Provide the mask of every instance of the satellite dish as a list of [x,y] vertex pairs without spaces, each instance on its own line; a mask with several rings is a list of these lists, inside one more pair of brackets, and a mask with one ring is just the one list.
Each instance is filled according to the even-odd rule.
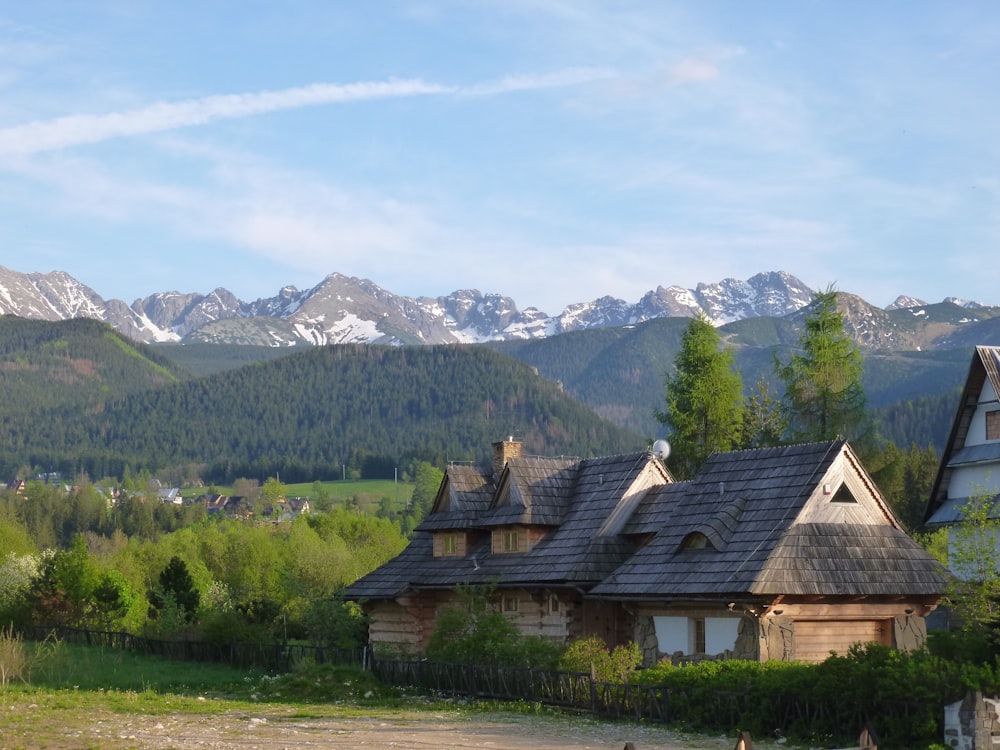
[[666,460],[670,454],[670,445],[666,440],[658,439],[652,444],[652,453],[662,460]]

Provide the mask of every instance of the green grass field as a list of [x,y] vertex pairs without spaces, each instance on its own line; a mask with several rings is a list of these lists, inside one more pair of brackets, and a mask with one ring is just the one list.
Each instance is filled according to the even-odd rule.
[[[324,495],[336,504],[342,504],[347,500],[357,499],[360,505],[377,505],[382,498],[389,498],[393,507],[397,509],[405,507],[413,493],[414,485],[408,482],[388,480],[339,480],[321,482],[286,484],[286,495],[290,497],[306,497],[312,501],[316,499],[318,494]],[[180,494],[186,498],[194,498],[210,490],[206,488],[185,488]],[[221,494],[232,494],[232,487],[218,485],[213,488]]]

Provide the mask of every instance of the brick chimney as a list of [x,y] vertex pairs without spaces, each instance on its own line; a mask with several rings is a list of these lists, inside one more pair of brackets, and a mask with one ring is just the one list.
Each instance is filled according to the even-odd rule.
[[493,443],[493,467],[495,476],[499,477],[510,458],[520,457],[522,450],[522,445],[520,441],[515,441],[513,436],[509,436],[506,440]]

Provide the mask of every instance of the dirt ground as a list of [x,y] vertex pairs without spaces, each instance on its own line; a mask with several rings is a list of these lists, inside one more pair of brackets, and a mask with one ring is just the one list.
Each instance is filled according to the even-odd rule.
[[258,713],[238,712],[209,715],[180,713],[158,716],[98,712],[71,726],[35,725],[34,730],[22,728],[15,736],[4,736],[3,720],[0,716],[0,747],[53,750],[67,748],[140,748],[146,750],[268,750],[310,748],[357,748],[407,750],[431,750],[479,748],[490,750],[622,750],[629,741],[636,750],[729,750],[735,747],[736,737],[710,737],[685,734],[654,726],[602,722],[576,717],[505,714],[486,714],[472,718],[428,712],[421,715],[380,716],[376,718],[303,718],[287,712],[264,709]]

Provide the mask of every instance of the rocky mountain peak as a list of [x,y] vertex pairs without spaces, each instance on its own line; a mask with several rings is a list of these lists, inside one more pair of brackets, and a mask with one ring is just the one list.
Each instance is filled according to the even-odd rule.
[[[520,311],[513,298],[466,288],[445,296],[412,298],[393,294],[371,281],[332,272],[313,288],[302,291],[293,286],[282,287],[275,296],[246,303],[221,286],[208,294],[161,292],[134,301],[130,306],[119,300],[106,300],[65,272],[23,274],[0,266],[0,312],[50,321],[85,316],[105,321],[132,338],[146,342],[190,340],[280,346],[341,343],[420,344],[461,343],[542,338],[566,332],[634,324],[661,317],[691,317],[703,312],[715,325],[755,317],[783,317],[800,311],[810,303],[814,292],[794,276],[782,271],[763,272],[744,280],[728,278],[691,289],[675,285],[655,287],[634,303],[610,296],[569,305],[556,316],[531,308]],[[841,302],[861,344],[878,347],[893,332],[886,313],[853,295],[842,294]],[[917,307],[924,303],[901,295],[887,310]],[[954,304],[975,308],[979,304],[949,298]]]

